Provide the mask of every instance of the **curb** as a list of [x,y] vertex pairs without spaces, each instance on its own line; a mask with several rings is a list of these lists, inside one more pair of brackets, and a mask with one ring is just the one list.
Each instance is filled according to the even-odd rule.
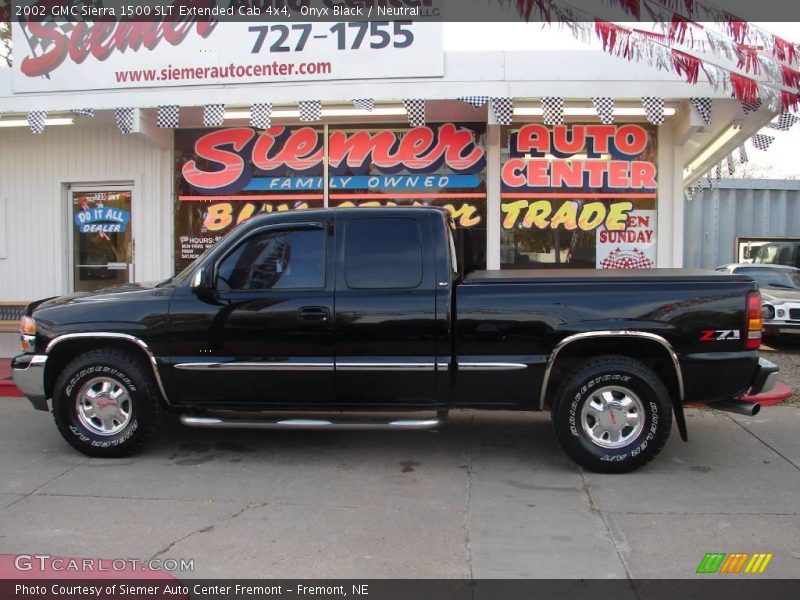
[[792,390],[789,386],[782,382],[777,382],[772,390],[768,392],[751,396],[743,396],[741,400],[756,402],[763,406],[772,406],[782,403],[792,395]]
[[22,397],[23,395],[15,385],[12,378],[12,374],[10,366],[11,358],[0,358],[0,397]]
[[0,397],[22,397],[23,395],[14,384],[12,380],[0,380]]
[[4,397],[9,398],[22,398],[22,392],[19,391],[12,381],[0,381],[0,398]]

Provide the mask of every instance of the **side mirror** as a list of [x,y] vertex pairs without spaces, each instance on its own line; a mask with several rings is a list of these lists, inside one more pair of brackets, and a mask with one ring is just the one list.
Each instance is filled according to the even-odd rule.
[[210,293],[214,289],[212,278],[213,269],[206,267],[204,267],[197,270],[192,277],[191,288],[197,295]]

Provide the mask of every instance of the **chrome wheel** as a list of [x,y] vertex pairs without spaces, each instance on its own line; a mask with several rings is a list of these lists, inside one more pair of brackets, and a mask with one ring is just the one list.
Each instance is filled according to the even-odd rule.
[[76,397],[77,416],[81,424],[93,433],[104,436],[114,435],[122,431],[128,424],[131,418],[132,402],[128,391],[115,380],[107,377],[96,377],[86,382],[80,389]]
[[617,386],[608,386],[599,388],[592,393],[584,404],[581,413],[581,422],[583,431],[593,443],[603,448],[614,449],[624,447],[640,434],[644,426],[644,408],[640,399],[629,389]]

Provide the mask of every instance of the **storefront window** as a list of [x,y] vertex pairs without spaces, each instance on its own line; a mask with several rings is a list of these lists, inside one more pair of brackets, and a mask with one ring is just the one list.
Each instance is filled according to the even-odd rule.
[[132,190],[98,189],[81,190],[72,188],[71,193],[71,205],[73,225],[72,246],[73,291],[78,292],[90,291],[131,281],[133,257],[132,234],[130,224],[132,197]]
[[175,211],[175,269],[178,273],[237,224],[259,213],[323,207],[323,163],[324,134],[322,128],[277,126],[265,131],[245,127],[214,130],[202,129],[176,130],[175,135],[176,186]]
[[572,124],[550,127],[540,124],[527,124],[512,130],[506,130],[502,153],[501,232],[501,267],[508,269],[543,268],[650,268],[656,266],[656,224],[657,152],[655,127],[638,124]]
[[[259,213],[322,207],[326,191],[323,178],[325,155],[324,128],[275,126],[264,132],[245,127],[214,130],[202,129],[178,130],[175,134],[176,185],[175,212],[175,270],[179,272],[235,225]],[[412,128],[377,127],[366,129],[358,127],[328,127],[328,204],[332,207],[375,206],[442,206],[450,212],[461,234],[457,236],[466,262],[473,268],[486,268],[486,247],[485,125],[446,124]]]
[[485,125],[445,124],[413,128],[377,128],[331,127],[329,134],[329,172],[330,178],[329,203],[330,207],[405,206],[437,206],[446,208],[451,214],[458,229],[462,255],[473,268],[485,268],[486,262],[486,173]]

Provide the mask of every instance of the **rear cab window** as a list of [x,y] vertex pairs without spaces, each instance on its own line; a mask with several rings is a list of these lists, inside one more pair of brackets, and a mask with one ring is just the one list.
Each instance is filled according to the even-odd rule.
[[412,289],[422,285],[423,275],[422,237],[418,221],[412,218],[397,217],[352,218],[346,223],[344,250],[344,269],[346,286],[351,289]]

